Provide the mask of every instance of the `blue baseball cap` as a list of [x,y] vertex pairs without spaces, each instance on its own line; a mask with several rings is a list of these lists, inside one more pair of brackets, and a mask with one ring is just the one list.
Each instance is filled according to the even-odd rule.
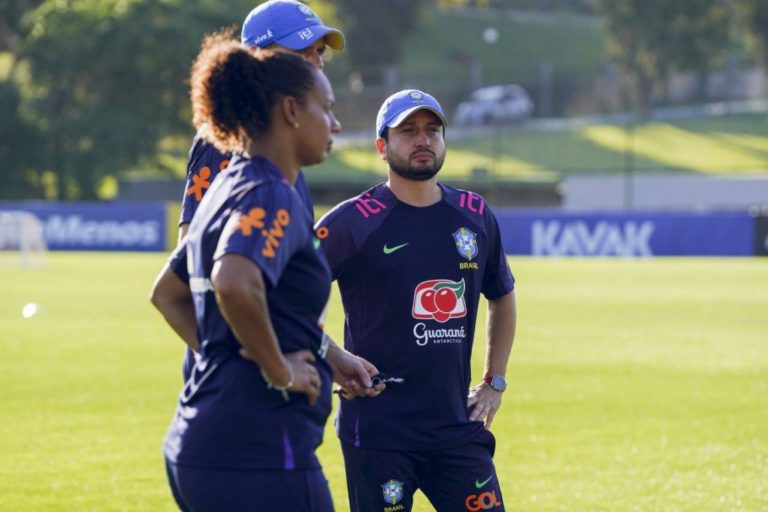
[[377,137],[381,137],[385,129],[399,126],[405,119],[418,110],[426,109],[436,114],[445,127],[447,122],[441,106],[433,96],[418,90],[412,89],[399,91],[387,98],[381,106],[378,113],[376,121],[376,129]]
[[325,26],[320,18],[306,5],[300,2],[291,0],[270,0],[254,8],[248,15],[243,24],[241,35],[241,42],[247,46],[264,48],[272,43],[276,43],[291,50],[298,51],[305,49],[321,38],[325,38],[327,46],[335,50],[341,50],[344,46],[344,35],[338,30]]

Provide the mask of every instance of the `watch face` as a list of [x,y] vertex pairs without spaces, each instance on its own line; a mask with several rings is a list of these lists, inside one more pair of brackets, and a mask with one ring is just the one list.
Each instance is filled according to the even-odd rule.
[[494,375],[491,379],[490,386],[494,389],[500,392],[504,391],[506,387],[506,382],[504,378],[498,375]]

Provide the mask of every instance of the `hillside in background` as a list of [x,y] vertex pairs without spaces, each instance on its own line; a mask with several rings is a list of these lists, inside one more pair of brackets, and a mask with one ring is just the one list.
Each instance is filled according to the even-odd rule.
[[[484,137],[464,139],[449,126],[448,131],[448,157],[441,175],[445,179],[468,179],[473,177],[473,169],[487,169],[486,178],[544,182],[558,181],[570,173],[617,173],[625,169],[628,150],[633,154],[633,169],[639,173],[667,171],[720,174],[749,173],[753,172],[768,173],[768,134],[765,129],[768,118],[764,113],[668,122],[651,122],[634,126],[630,145],[625,125],[597,124],[559,130],[527,129],[523,127],[500,129]],[[334,151],[325,163],[306,172],[310,181],[343,180],[370,173],[383,177],[386,169],[375,151],[371,134],[371,144],[358,144]]]

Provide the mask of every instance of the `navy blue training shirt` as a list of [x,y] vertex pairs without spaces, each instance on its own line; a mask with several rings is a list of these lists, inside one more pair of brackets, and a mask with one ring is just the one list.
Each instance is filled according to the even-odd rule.
[[440,184],[443,196],[441,201],[428,207],[415,207],[399,201],[385,184],[381,184],[339,205],[317,223],[316,232],[339,286],[345,310],[345,345],[348,350],[371,361],[384,374],[405,379],[401,384],[391,383],[379,397],[342,401],[336,430],[343,441],[362,448],[408,450],[425,450],[445,448],[461,444],[483,427],[482,422],[468,420],[467,393],[471,378],[470,361],[479,297],[481,293],[492,300],[510,293],[514,287],[514,279],[509,269],[501,242],[497,221],[481,196]]
[[[185,190],[182,200],[179,224],[190,223],[202,199],[210,188],[216,176],[226,169],[232,157],[231,153],[222,153],[216,149],[214,145],[204,140],[198,132],[194,139],[188,155]],[[304,177],[303,172],[299,172],[294,188],[302,199],[314,222],[314,215],[312,199]],[[183,368],[183,374],[185,382],[189,378],[195,359],[192,352],[189,348],[186,352]]]
[[[184,194],[182,200],[179,224],[190,223],[202,199],[210,187],[215,177],[226,168],[232,157],[232,153],[222,153],[216,149],[214,145],[204,140],[198,133],[194,139],[188,155]],[[300,172],[294,185],[295,189],[303,201],[314,220],[312,197],[306,183],[303,172]]]
[[[323,334],[318,322],[327,302],[330,288],[330,273],[324,258],[316,247],[311,218],[296,190],[284,180],[279,170],[265,159],[234,156],[227,171],[218,177],[201,203],[185,240],[171,257],[170,264],[173,271],[190,285],[195,307],[201,358],[181,394],[177,413],[166,438],[165,453],[172,462],[182,465],[243,469],[307,469],[320,467],[313,450],[322,442],[323,428],[330,411],[331,371],[324,359]],[[213,263],[224,255],[238,254],[254,262],[264,277],[269,315],[283,353],[307,348],[318,356],[315,364],[322,379],[322,393],[315,406],[310,407],[304,394],[291,394],[288,404],[278,391],[268,389],[257,365],[239,355],[240,345],[218,308],[210,279]]]

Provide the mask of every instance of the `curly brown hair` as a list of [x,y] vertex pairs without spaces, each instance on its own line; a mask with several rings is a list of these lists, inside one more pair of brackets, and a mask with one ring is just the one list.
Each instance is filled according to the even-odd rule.
[[193,124],[206,140],[210,141],[221,151],[243,151],[247,146],[249,140],[255,139],[271,127],[271,110],[280,98],[287,96],[293,97],[303,104],[307,92],[314,87],[316,69],[301,56],[282,51],[246,48],[232,38],[232,30],[207,35],[203,40],[202,48],[193,65],[191,77],[191,96],[193,111]]

